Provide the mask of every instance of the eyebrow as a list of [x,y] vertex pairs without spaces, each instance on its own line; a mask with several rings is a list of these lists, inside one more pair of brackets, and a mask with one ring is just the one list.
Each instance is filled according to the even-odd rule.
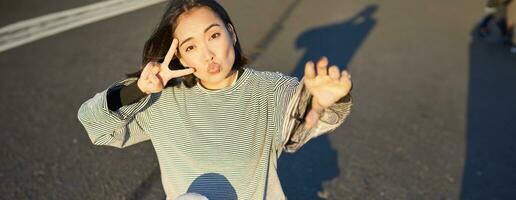
[[[220,26],[219,24],[211,24],[211,25],[207,27],[204,31],[205,34],[209,29],[211,29],[213,27],[217,26],[221,27]],[[186,42],[194,38],[192,37],[188,37],[188,38],[182,41],[179,46],[181,46]]]

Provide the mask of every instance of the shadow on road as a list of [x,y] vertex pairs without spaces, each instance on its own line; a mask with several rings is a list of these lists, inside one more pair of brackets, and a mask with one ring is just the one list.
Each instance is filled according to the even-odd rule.
[[[131,193],[127,199],[132,200],[154,199],[165,199],[166,197],[163,189],[161,183],[160,173],[160,169],[159,166],[155,166],[152,171],[147,178],[142,181],[139,186],[135,189],[133,193]],[[157,197],[152,195],[160,195]],[[159,191],[157,192],[152,192],[154,191]]]
[[[296,42],[296,48],[300,49],[304,49],[305,53],[296,66],[291,74],[299,78],[303,77],[304,65],[308,60],[317,60],[323,56],[327,56],[331,64],[338,65],[342,70],[346,68],[353,56],[358,50],[378,21],[373,16],[379,7],[375,5],[369,5],[361,11],[351,18],[339,23],[310,29],[299,36]],[[330,139],[326,134],[309,142],[304,147],[294,154],[283,154],[280,158],[278,165],[278,171],[285,193],[289,199],[320,199],[316,193],[323,192],[323,183],[336,178],[340,174],[337,159],[337,152],[331,146]]]
[[293,0],[289,5],[286,10],[282,13],[282,15],[278,17],[278,21],[274,22],[272,26],[264,37],[260,39],[260,40],[256,46],[254,52],[249,55],[249,59],[252,61],[256,60],[261,56],[263,52],[267,50],[272,42],[283,29],[285,23],[289,18],[293,12],[302,1],[303,0]]
[[516,176],[514,172],[516,165],[516,55],[509,53],[509,46],[497,43],[487,42],[476,35],[477,26],[473,31],[473,37],[470,44],[469,61],[470,69],[468,102],[467,107],[466,138],[466,155],[461,195],[461,200],[476,199],[516,199]]

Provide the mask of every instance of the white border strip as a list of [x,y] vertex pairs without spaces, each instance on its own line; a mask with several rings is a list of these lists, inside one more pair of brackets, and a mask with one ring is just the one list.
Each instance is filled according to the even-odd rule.
[[81,7],[45,15],[35,18],[14,23],[1,28],[0,29],[0,52],[6,51],[8,50],[36,40],[56,34],[84,25],[129,12],[142,8],[166,1],[167,0],[109,0]]

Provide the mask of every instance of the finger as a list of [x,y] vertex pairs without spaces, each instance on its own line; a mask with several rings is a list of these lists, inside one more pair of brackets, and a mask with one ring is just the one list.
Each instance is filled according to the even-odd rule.
[[316,67],[317,65],[317,74],[320,75],[325,76],[327,75],[327,71],[328,59],[325,57],[322,58],[318,61]]
[[168,73],[172,71],[174,71],[169,68],[169,65],[166,65],[162,63],[161,65],[160,63],[160,73]]
[[194,73],[196,71],[192,68],[186,68],[188,69],[176,70],[172,71],[173,77],[173,78],[178,77],[184,76],[190,74]]
[[152,67],[152,62],[150,62],[146,64],[143,69],[140,75],[140,78],[145,79],[143,80],[147,79],[149,73]]
[[345,76],[350,77],[351,76],[347,70],[343,70],[341,73],[342,76]]
[[346,71],[348,70],[343,70],[341,73],[341,80],[343,78],[347,79],[351,79],[351,75]]
[[164,85],[161,80],[160,77],[157,76],[159,75],[151,74],[149,77],[150,82],[154,85]]
[[315,75],[314,64],[312,61],[308,61],[305,65],[305,78],[307,79],[311,79],[315,78],[316,74]]
[[337,80],[338,81],[340,77],[341,73],[340,75],[340,68],[339,70],[338,66],[334,65],[330,67],[328,71],[329,75],[333,80]]
[[340,82],[342,83],[349,84],[351,81],[351,75],[345,70],[341,72]]
[[176,50],[178,44],[178,40],[174,38],[168,51],[166,55],[162,64],[163,66],[167,66],[167,69],[171,61],[172,60]]
[[165,84],[170,80],[173,78],[175,78],[183,76],[194,73],[196,71],[192,68],[188,68],[186,69],[178,70],[174,70],[162,71],[161,70],[160,75],[163,79],[164,84]]
[[159,71],[159,66],[155,65],[155,63],[149,63],[152,65],[150,65],[146,75],[145,78],[146,82],[148,83],[152,83],[154,82],[153,77],[154,75],[155,77],[157,73],[159,73],[160,69]]
[[152,75],[155,75],[159,73],[161,69],[160,68],[159,66],[153,65],[152,68],[151,68],[149,73]]

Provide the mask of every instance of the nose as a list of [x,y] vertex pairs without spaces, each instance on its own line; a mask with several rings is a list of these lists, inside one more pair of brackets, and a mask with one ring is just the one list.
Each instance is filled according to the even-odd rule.
[[206,62],[210,62],[214,60],[214,57],[215,55],[211,49],[209,45],[205,45],[204,52],[203,51]]

